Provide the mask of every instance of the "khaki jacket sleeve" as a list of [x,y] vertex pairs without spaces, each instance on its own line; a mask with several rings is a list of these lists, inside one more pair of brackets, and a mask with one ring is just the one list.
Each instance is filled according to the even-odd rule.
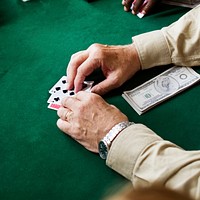
[[200,151],[186,151],[174,144],[168,141],[164,140],[157,135],[149,128],[141,124],[134,124],[121,132],[113,142],[106,162],[108,166],[116,171],[128,179],[132,181],[132,183],[135,188],[148,187],[154,185],[161,185],[171,189],[176,190],[184,194],[191,196],[193,199],[198,200],[200,199]]
[[169,26],[162,29],[146,33],[133,37],[132,39],[135,44],[136,48],[138,52],[141,64],[142,69],[147,69],[156,66],[171,64],[174,64],[180,66],[199,66],[200,64],[200,19],[200,5],[199,5],[183,16],[177,21]]
[[[161,185],[171,189],[174,189],[190,196],[196,200],[200,200],[200,151],[186,151],[174,144],[161,138],[150,129],[142,124],[134,124],[124,130],[116,137],[111,146],[106,163],[110,167],[128,179],[131,180],[135,188],[142,187],[148,187],[154,185]],[[173,64],[183,66],[195,66],[200,65],[200,5],[186,14],[173,24],[160,30],[155,31],[143,34],[133,37],[133,42],[134,42],[140,58],[142,69],[145,69],[161,65]]]

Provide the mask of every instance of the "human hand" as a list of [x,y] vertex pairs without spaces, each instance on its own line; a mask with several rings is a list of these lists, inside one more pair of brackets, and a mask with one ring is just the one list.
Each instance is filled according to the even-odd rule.
[[126,11],[130,11],[130,9],[132,13],[135,14],[139,13],[139,12],[145,15],[150,12],[150,10],[154,7],[156,3],[160,1],[161,0],[122,0],[122,5],[124,6],[124,10]]
[[59,118],[57,122],[57,126],[64,132],[70,136],[82,145],[87,149],[93,152],[98,152],[98,144],[101,139],[117,124],[123,121],[128,121],[128,118],[122,113],[116,107],[105,102],[102,97],[96,94],[83,91],[79,91],[74,97],[68,97],[62,100],[62,104],[57,113],[60,118]]
[[67,68],[67,75],[68,89],[72,89],[74,87],[76,93],[81,90],[82,84],[86,77],[92,73],[96,69],[100,67],[106,79],[94,86],[90,91],[101,95],[122,85],[126,81],[132,77],[140,68],[140,63],[137,51],[134,44],[127,45],[121,46],[111,46],[99,44],[93,44],[86,50],[73,54]]

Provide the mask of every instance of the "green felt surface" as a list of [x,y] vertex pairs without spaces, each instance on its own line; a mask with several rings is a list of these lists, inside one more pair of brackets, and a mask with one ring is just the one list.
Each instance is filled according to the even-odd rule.
[[[126,180],[106,166],[104,161],[95,154],[88,151],[60,131],[56,126],[57,116],[55,111],[47,109],[48,91],[57,80],[65,74],[67,64],[72,54],[87,47],[94,42],[109,44],[129,44],[133,35],[157,29],[168,25],[185,13],[188,9],[184,8],[162,5],[151,15],[141,19],[123,11],[120,0],[97,0],[91,3],[81,0],[35,0],[25,3],[15,0],[0,0],[0,85],[1,91],[0,100],[1,104],[0,137],[0,199],[4,200],[33,199],[63,200],[100,199],[117,185],[124,184]],[[200,110],[198,98],[200,91],[197,85],[141,116],[136,113],[125,101],[121,96],[122,90],[134,87],[161,72],[161,69],[154,69],[139,73],[122,87],[104,96],[105,100],[117,106],[128,116],[131,121],[140,122],[146,124],[164,138],[172,141],[187,149],[200,149],[199,136],[200,131],[199,124],[199,116]]]

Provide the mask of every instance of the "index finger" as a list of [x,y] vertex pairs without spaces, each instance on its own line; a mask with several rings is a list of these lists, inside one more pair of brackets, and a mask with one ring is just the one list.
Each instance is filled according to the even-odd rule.
[[87,59],[88,55],[87,51],[82,51],[78,52],[72,55],[68,65],[67,68],[67,72],[66,70],[67,76],[67,88],[65,89],[72,89],[74,86],[74,80],[76,76],[77,72],[77,70],[83,62]]
[[136,0],[133,2],[133,6],[134,5],[132,9],[132,13],[134,14],[138,13],[142,5],[144,4],[145,0]]
[[149,0],[145,6],[144,6],[143,10],[145,13],[149,13],[149,11],[153,8],[156,3],[156,0]]
[[100,66],[97,60],[89,57],[89,58],[84,61],[86,62],[83,62],[77,70],[76,76],[74,80],[75,92],[76,93],[82,89],[82,84],[87,76],[91,74],[93,71],[99,67],[100,67]]

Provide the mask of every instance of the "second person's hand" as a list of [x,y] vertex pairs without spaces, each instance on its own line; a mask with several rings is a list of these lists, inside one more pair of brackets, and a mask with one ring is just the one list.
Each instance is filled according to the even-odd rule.
[[122,0],[122,4],[124,8],[125,11],[131,11],[133,15],[134,14],[138,14],[139,12],[143,14],[144,15],[145,15],[151,11],[155,6],[157,3],[161,1],[162,0]]

